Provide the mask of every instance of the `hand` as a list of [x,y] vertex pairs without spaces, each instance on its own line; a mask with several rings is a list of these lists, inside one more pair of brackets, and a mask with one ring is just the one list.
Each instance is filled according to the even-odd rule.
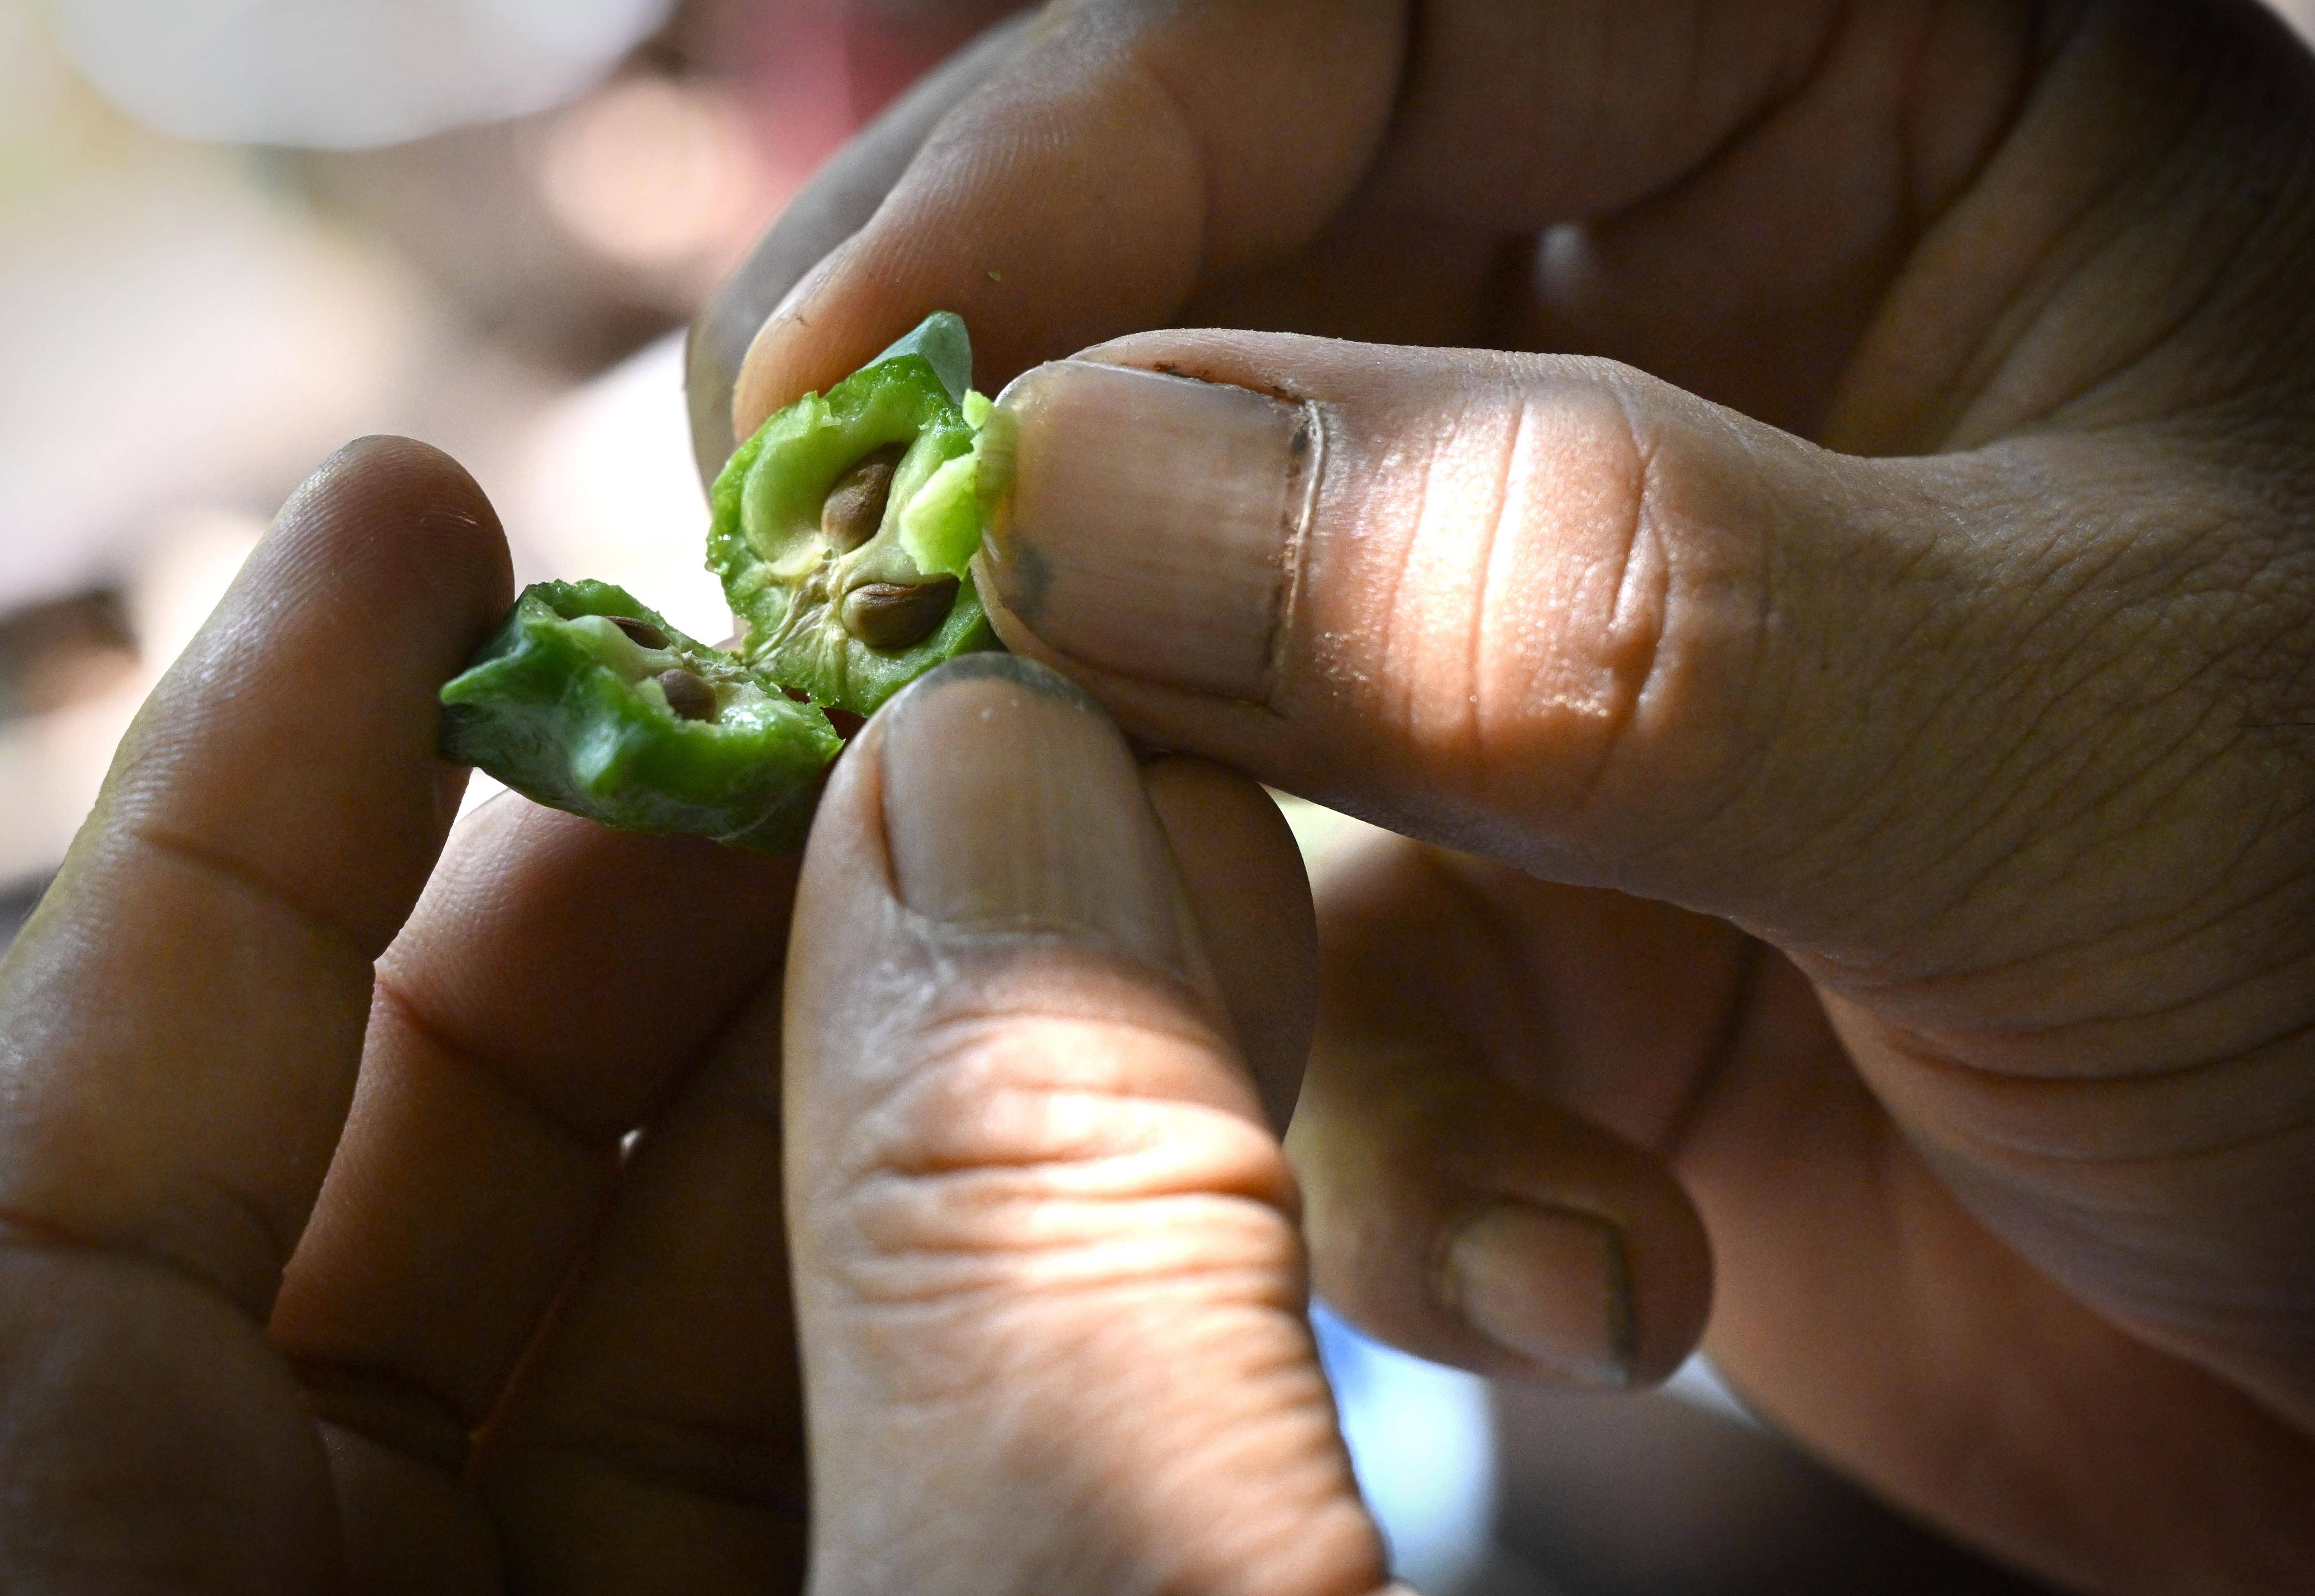
[[[1394,1340],[1481,1368],[1618,1383],[1661,1372],[1695,1326],[1708,1280],[1682,1189],[1709,1232],[1716,1290],[1707,1350],[1769,1416],[1912,1511],[2056,1579],[2102,1590],[2277,1589],[2315,1560],[2315,470],[2302,287],[2315,255],[2315,75],[2280,26],[2253,5],[1348,5],[1247,0],[1183,7],[1069,6],[958,69],[828,179],[847,205],[797,212],[776,253],[820,262],[753,336],[728,403],[739,434],[940,306],[962,310],[1000,377],[1113,338],[1014,385],[1020,471],[983,572],[1009,643],[1067,670],[1142,738],[1199,753],[1401,830],[1321,889],[1326,978],[1319,1047],[1293,1137],[1319,1289]],[[754,274],[733,301],[758,308],[788,284]]]
[[801,1587],[823,1590],[1374,1592],[1381,1543],[1357,1498],[1308,1328],[1294,1185],[1273,1126],[1308,1047],[1315,955],[1307,889],[1290,835],[1259,788],[1193,760],[1138,765],[1107,719],[1050,671],[999,655],[959,661],[886,706],[837,769],[804,870],[691,840],[625,836],[509,798],[484,806],[441,848],[464,774],[435,759],[436,696],[510,599],[505,544],[473,482],[421,445],[377,439],[345,450],[296,496],[208,626],[147,704],[69,861],[0,970],[0,1565],[7,1592],[766,1592]]

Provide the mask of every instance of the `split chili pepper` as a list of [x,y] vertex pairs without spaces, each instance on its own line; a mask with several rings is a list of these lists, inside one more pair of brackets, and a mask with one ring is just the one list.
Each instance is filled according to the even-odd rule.
[[441,752],[449,759],[476,765],[538,802],[628,830],[692,833],[770,851],[793,851],[807,829],[820,775],[841,746],[826,715],[732,656],[687,636],[617,586],[594,581],[538,583],[526,590],[503,624],[466,669],[442,688]]
[[989,401],[967,388],[971,355],[962,320],[939,312],[848,379],[777,412],[734,456],[712,488],[708,560],[748,634],[738,656],[687,638],[621,588],[592,581],[528,587],[493,637],[443,690],[442,757],[478,766],[536,801],[625,829],[701,834],[726,843],[779,852],[801,847],[825,769],[842,748],[829,712],[853,724],[918,677],[954,654],[998,646],[969,572],[1002,461]]

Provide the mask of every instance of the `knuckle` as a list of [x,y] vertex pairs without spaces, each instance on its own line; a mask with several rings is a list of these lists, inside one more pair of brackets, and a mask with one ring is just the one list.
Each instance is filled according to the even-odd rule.
[[849,1288],[862,1300],[915,1302],[986,1293],[1046,1295],[1213,1273],[1267,1279],[1292,1261],[1294,1190],[1278,1143],[1245,1111],[1196,1087],[1215,1071],[1215,1036],[1107,1015],[1012,1008],[950,1008],[915,1027],[909,1070],[853,1122],[831,1164],[837,1180],[824,1214],[842,1233],[826,1255],[841,1261]]
[[1631,376],[1602,362],[1559,362],[1539,381],[1530,368],[1446,417],[1432,442],[1403,565],[1389,596],[1389,678],[1414,684],[1393,707],[1412,741],[1456,767],[1489,802],[1549,820],[1575,819],[1613,788],[1619,802],[1645,793],[1674,745],[1686,761],[1724,748],[1723,719],[1702,710],[1743,672],[1742,658],[1761,633],[1760,515],[1724,463],[1720,423],[1632,387]]

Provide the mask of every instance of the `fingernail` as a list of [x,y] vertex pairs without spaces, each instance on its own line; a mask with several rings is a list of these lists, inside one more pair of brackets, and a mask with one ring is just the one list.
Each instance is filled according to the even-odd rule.
[[1619,1388],[1629,1385],[1636,1337],[1628,1254],[1623,1231],[1609,1220],[1568,1210],[1506,1202],[1489,1207],[1462,1227],[1445,1248],[1441,1290],[1449,1305],[1475,1330],[1503,1350],[1565,1378],[1587,1385]]
[[1246,389],[1073,359],[1025,372],[999,396],[1017,431],[1015,478],[990,531],[985,559],[1004,604],[1049,647],[1103,669],[1211,696],[1259,702],[1268,699],[1274,648],[1289,614],[1295,558],[1322,450],[1314,412]]
[[885,712],[881,737],[884,819],[899,895],[909,909],[942,926],[971,933],[1052,936],[1098,946],[1144,965],[1189,979],[1193,966],[1175,870],[1124,740],[1094,702],[1062,677],[1027,660],[991,652],[963,656],[919,680]]

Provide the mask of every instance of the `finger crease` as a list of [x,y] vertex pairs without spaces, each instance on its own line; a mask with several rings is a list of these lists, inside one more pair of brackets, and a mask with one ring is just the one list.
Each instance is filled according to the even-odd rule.
[[448,1026],[433,1019],[425,1009],[381,972],[375,980],[375,1001],[389,1007],[453,1067],[490,1086],[532,1113],[539,1121],[584,1149],[594,1152],[616,1144],[629,1126],[595,1127],[581,1122],[528,1084],[528,1073],[510,1058],[466,1042]]
[[382,949],[321,907],[305,901],[247,860],[192,838],[161,826],[152,824],[126,827],[122,835],[131,843],[150,849],[176,863],[231,885],[244,894],[281,912],[302,927],[349,953],[365,964],[372,962]]

